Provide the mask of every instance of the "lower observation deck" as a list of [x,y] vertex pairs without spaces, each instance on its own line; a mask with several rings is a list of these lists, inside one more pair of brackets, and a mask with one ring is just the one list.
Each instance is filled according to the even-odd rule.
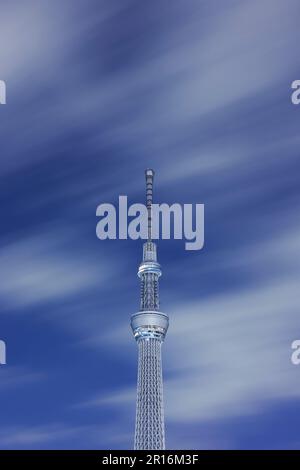
[[134,336],[137,341],[143,338],[158,338],[162,341],[164,340],[169,324],[169,318],[167,314],[157,311],[146,310],[148,311],[141,311],[136,313],[131,316],[131,325],[133,332]]

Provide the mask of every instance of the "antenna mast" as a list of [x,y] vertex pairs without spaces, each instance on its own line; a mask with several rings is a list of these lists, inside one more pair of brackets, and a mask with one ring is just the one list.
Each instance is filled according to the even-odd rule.
[[150,169],[146,169],[148,170],[145,170],[146,184],[146,202],[148,214],[148,242],[151,242],[152,238],[152,214],[153,192],[153,186],[154,174],[154,170]]

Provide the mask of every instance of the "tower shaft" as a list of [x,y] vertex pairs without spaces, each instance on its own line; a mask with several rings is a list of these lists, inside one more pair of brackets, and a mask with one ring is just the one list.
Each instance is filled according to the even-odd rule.
[[165,449],[164,423],[163,398],[162,369],[161,356],[161,340],[157,338],[150,338],[148,339],[143,339],[138,342],[138,376],[137,393],[136,416],[136,424],[134,448],[145,450],[161,450]]

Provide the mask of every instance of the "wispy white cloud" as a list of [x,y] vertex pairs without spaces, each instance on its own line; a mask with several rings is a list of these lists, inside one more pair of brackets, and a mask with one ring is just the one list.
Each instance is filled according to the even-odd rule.
[[60,441],[66,438],[73,438],[79,435],[82,436],[83,433],[91,430],[90,428],[73,426],[68,426],[57,423],[41,426],[31,426],[25,427],[22,426],[10,427],[3,429],[0,428],[0,447],[12,447],[17,449],[19,447],[28,447],[49,444]]
[[[217,110],[221,111],[224,106],[228,112],[228,107],[242,99],[249,99],[257,93],[267,89],[270,85],[270,76],[274,87],[285,75],[285,67],[289,64],[293,66],[293,55],[285,54],[287,44],[292,43],[295,32],[295,18],[290,13],[292,6],[296,6],[296,2],[287,2],[267,0],[262,1],[256,0],[250,3],[236,2],[225,9],[221,8],[214,15],[214,21],[210,21],[207,35],[199,27],[199,17],[202,13],[200,4],[197,15],[186,25],[182,24],[180,32],[182,39],[182,45],[180,45],[177,31],[173,34],[177,36],[178,48],[160,59],[166,61],[165,69],[177,74],[179,80],[173,80],[170,88],[160,97],[163,101],[158,105],[165,109],[166,124],[178,119],[178,124],[183,125],[210,112]],[[282,41],[282,31],[283,27],[285,31],[285,42]],[[172,109],[172,115],[167,111]]]
[[[30,0],[25,4],[20,2],[13,2],[1,5],[0,58],[1,72],[4,73],[11,92],[10,85],[15,84],[22,89],[31,88],[30,80],[35,81],[35,75],[30,77],[30,73],[34,70],[39,76],[51,73],[51,65],[57,64],[62,58],[64,50],[58,46],[63,41],[62,16],[62,10],[58,13],[54,5],[44,1],[38,2]],[[61,9],[65,10],[64,4],[60,6]],[[10,92],[10,97],[12,100],[12,96]],[[42,63],[45,68],[41,67]]]
[[116,406],[126,405],[134,403],[136,395],[136,389],[131,387],[127,389],[123,389],[120,391],[110,391],[109,394],[102,394],[94,397],[87,400],[74,405],[75,408],[83,408],[107,406],[113,406],[118,405]]
[[20,425],[5,427],[0,427],[0,449],[49,449],[65,448],[63,449],[108,448],[118,445],[122,445],[122,448],[131,448],[132,435],[122,431],[116,425],[106,424],[98,424],[80,425],[64,424],[60,422],[52,422],[42,425],[24,426]]
[[1,376],[0,383],[0,391],[6,391],[6,389],[18,387],[22,387],[26,385],[30,385],[45,379],[45,375],[41,372],[33,371],[27,368],[14,366],[10,365],[6,365],[1,367],[1,371],[0,372]]
[[33,235],[24,239],[3,245],[0,251],[0,273],[2,280],[0,288],[0,296],[4,304],[9,307],[19,308],[37,305],[44,302],[55,301],[61,299],[66,299],[70,296],[78,295],[104,282],[109,277],[109,269],[104,273],[90,257],[80,256],[73,257],[67,251],[67,240],[60,240],[60,234],[43,232],[38,235]]

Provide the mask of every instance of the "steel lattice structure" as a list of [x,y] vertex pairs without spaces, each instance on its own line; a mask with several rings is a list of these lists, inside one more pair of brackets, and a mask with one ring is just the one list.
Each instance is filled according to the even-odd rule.
[[154,170],[146,170],[146,185],[148,220],[148,239],[143,248],[143,260],[139,267],[138,274],[141,281],[141,296],[140,311],[131,317],[132,330],[138,345],[138,372],[136,418],[134,449],[139,450],[165,450],[162,368],[161,355],[161,346],[164,340],[168,327],[169,320],[167,315],[159,311],[159,278],[162,274],[160,265],[157,261],[156,245],[152,240],[152,201]]

